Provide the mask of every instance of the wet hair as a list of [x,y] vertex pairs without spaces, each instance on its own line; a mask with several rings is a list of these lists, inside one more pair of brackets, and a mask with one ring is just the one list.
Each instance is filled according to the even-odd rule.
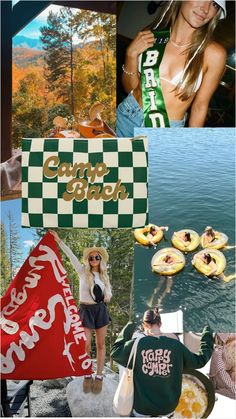
[[143,322],[150,324],[157,324],[159,327],[161,323],[161,318],[158,307],[154,307],[156,308],[152,309],[145,311],[145,312],[143,316]]
[[215,238],[215,234],[212,228],[207,228],[206,230],[205,228],[205,233],[210,236],[214,238]]
[[184,234],[186,241],[191,241],[191,237],[190,232],[185,232],[185,236]]
[[205,253],[204,255],[204,259],[205,259],[207,264],[208,264],[213,260],[210,254],[209,253]]
[[[219,7],[216,14],[208,23],[194,31],[191,44],[186,48],[187,54],[185,65],[185,69],[183,77],[181,81],[174,90],[176,90],[178,97],[183,101],[188,100],[194,92],[194,88],[198,77],[203,66],[203,57],[205,49],[213,41],[213,33],[219,21],[221,13],[221,8]],[[166,0],[163,13],[164,17],[158,20],[158,23],[154,23],[148,28],[160,30],[173,26],[181,9],[182,1],[178,1],[168,2]]]
[[171,257],[168,253],[164,258],[164,262],[166,262],[166,264]]
[[150,229],[150,233],[155,232],[156,232],[156,227],[155,226],[151,226]]

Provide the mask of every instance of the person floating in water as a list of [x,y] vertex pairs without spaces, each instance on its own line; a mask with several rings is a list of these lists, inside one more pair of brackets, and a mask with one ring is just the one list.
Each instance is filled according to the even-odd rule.
[[191,237],[190,232],[184,231],[186,232],[174,232],[174,236],[175,236],[180,240],[184,247],[190,246],[189,245],[191,242]]
[[216,232],[217,233],[211,226],[207,226],[204,231],[204,232],[202,236],[203,242],[203,246],[205,246],[205,247],[210,243],[211,243],[215,240],[216,236]]
[[152,293],[151,297],[147,303],[148,307],[151,307],[157,304],[161,309],[163,305],[163,300],[165,300],[166,295],[171,293],[172,288],[173,284],[173,280],[172,276],[166,276],[168,277],[163,277],[159,278],[157,287],[155,287]]
[[214,276],[215,272],[216,273],[218,268],[217,265],[215,258],[213,258],[209,253],[205,253],[202,255],[198,254],[194,255],[192,262],[193,265],[197,259],[199,259],[209,266],[211,269],[211,270],[207,276]]
[[164,269],[166,265],[173,265],[178,264],[183,261],[181,260],[177,260],[170,254],[166,254],[164,257],[157,262],[156,261],[155,266],[157,266]]
[[201,238],[202,246],[205,248],[210,247],[218,249],[223,248],[226,250],[233,249],[235,249],[236,245],[227,245],[228,239],[228,238],[225,234],[215,230],[210,226],[207,226],[204,231]]
[[235,279],[236,275],[235,273],[227,276],[226,277],[223,271],[221,274],[216,274],[218,268],[217,264],[216,259],[206,252],[207,253],[201,254],[195,254],[192,260],[192,264],[194,265],[196,261],[196,259],[200,260],[206,264],[211,268],[211,270],[207,275],[209,278],[210,276],[212,280],[214,276],[224,281],[225,282],[229,282],[233,279]]
[[164,231],[168,231],[168,226],[151,226],[149,231],[146,237],[147,237],[148,241],[150,245],[155,246],[156,244],[157,243],[153,242],[153,239],[160,230],[164,232]]

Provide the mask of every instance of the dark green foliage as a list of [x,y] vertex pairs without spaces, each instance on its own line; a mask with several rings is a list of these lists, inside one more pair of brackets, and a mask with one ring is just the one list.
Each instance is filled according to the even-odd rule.
[[10,263],[9,252],[7,246],[6,235],[4,226],[1,222],[1,252],[0,252],[1,270],[0,278],[1,284],[1,295],[3,296],[5,293],[10,283],[11,279],[11,274]]
[[20,241],[19,228],[14,220],[14,216],[10,211],[8,214],[9,225],[8,227],[9,249],[10,271],[10,275],[12,280],[13,279],[23,262],[22,249],[21,251]]
[[55,92],[58,98],[63,98],[64,103],[70,104],[71,112],[73,115],[74,113],[75,106],[74,101],[74,62],[73,39],[76,30],[73,24],[73,14],[70,8],[62,8],[58,14],[56,13],[50,12],[47,20],[47,26],[42,27],[41,30],[42,35],[41,38],[45,52],[45,61],[47,65],[46,77],[50,90]]
[[65,104],[59,104],[57,105],[56,105],[50,109],[49,108],[48,115],[48,122],[50,125],[51,128],[53,124],[53,119],[58,116],[65,117],[71,116],[71,114],[69,106]]

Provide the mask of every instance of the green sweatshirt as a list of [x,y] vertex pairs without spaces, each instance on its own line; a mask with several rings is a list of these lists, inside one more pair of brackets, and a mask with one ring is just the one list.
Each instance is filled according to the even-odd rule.
[[[207,363],[211,356],[213,349],[213,336],[209,328],[206,326],[203,331],[200,350],[198,354],[191,353],[180,341],[164,336],[157,337],[145,336],[138,343],[137,353],[134,370],[134,403],[133,408],[140,414],[155,416],[160,415],[165,415],[175,410],[181,394],[182,379],[182,375],[185,369],[190,368],[196,369],[201,368]],[[120,333],[112,348],[111,355],[114,360],[119,364],[126,367],[131,349],[135,339],[131,339],[134,331],[134,324],[129,322]]]

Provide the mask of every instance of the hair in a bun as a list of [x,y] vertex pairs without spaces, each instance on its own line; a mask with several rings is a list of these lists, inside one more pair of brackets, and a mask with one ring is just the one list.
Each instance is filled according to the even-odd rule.
[[161,323],[161,318],[158,307],[156,307],[153,309],[145,311],[144,315],[143,316],[143,322],[145,322],[151,324],[155,324],[160,325]]

